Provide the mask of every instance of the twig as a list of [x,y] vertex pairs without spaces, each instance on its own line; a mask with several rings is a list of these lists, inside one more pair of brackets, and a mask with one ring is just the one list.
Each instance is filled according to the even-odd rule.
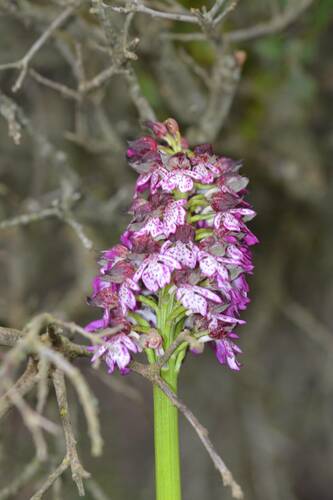
[[215,4],[212,7],[209,12],[209,16],[210,14],[211,18],[213,18],[217,15],[219,11],[223,6],[226,2],[226,0],[216,0]]
[[10,409],[14,406],[14,401],[12,395],[14,391],[22,397],[23,397],[30,392],[37,382],[38,378],[38,373],[37,369],[36,364],[33,360],[29,360],[27,368],[21,376],[17,381],[14,386],[9,389],[9,391],[0,398],[0,419],[5,416]]
[[190,341],[191,339],[190,335],[187,334],[189,333],[185,330],[178,335],[169,347],[168,347],[163,355],[159,357],[154,365],[150,365],[155,367],[159,370],[168,362],[170,358],[179,346],[184,342]]
[[210,90],[205,111],[197,126],[189,130],[188,135],[189,140],[194,142],[213,141],[216,137],[224,122],[230,110],[240,78],[242,66],[246,57],[245,53],[240,51],[232,55],[219,48],[216,63],[213,68],[210,78]]
[[[283,12],[277,12],[271,20],[263,22],[251,27],[227,32],[222,35],[223,41],[230,43],[235,43],[254,40],[261,37],[275,34],[286,28],[296,20],[313,2],[313,0],[304,0],[300,2],[294,1],[294,8],[287,6]],[[206,34],[201,32],[185,33],[172,33],[162,33],[161,38],[180,41],[182,42],[203,41],[209,41]],[[224,16],[217,20],[220,21]]]
[[96,399],[90,390],[84,378],[78,369],[66,360],[66,358],[59,353],[45,346],[38,346],[38,353],[42,356],[44,356],[48,359],[57,367],[64,371],[74,386],[78,394],[81,403],[83,407],[88,427],[88,432],[91,440],[92,454],[96,456],[100,455],[102,451],[103,442],[100,431],[100,427],[96,409],[97,403]]
[[19,145],[21,140],[21,123],[17,120],[16,113],[16,106],[8,97],[1,93],[0,94],[0,114],[4,117],[8,124],[8,133],[9,137],[13,139],[13,142],[17,145]]
[[49,370],[50,366],[48,360],[44,358],[40,358],[38,365],[38,370],[39,374],[38,378],[37,395],[37,404],[36,409],[37,413],[42,413],[45,407],[49,390]]
[[46,208],[39,211],[26,214],[19,215],[11,219],[0,221],[0,229],[5,229],[14,227],[22,225],[25,225],[45,219],[49,217],[59,217],[59,210],[55,206],[50,208]]
[[60,464],[47,478],[41,487],[30,499],[31,500],[41,500],[44,494],[52,485],[68,468],[70,464],[70,462],[67,456],[66,456]]
[[78,92],[70,88],[63,84],[54,81],[42,75],[33,69],[29,69],[29,74],[39,83],[47,87],[60,93],[63,97],[71,99],[78,101],[81,98]]
[[73,431],[69,413],[69,409],[66,391],[65,379],[62,371],[56,368],[52,375],[53,384],[55,389],[59,410],[61,420],[64,432],[68,459],[69,459],[72,473],[72,477],[78,488],[79,496],[84,496],[84,492],[83,479],[88,478],[90,475],[83,467],[80,462],[76,446],[76,442]]
[[0,326],[0,345],[3,346],[10,347],[14,347],[20,339],[22,336],[22,332],[19,330],[4,327]]
[[30,224],[51,217],[55,217],[67,223],[74,231],[86,249],[90,251],[93,247],[93,243],[86,235],[82,225],[73,216],[70,210],[64,210],[59,206],[56,206],[47,208],[31,213],[19,215],[11,219],[0,221],[0,230]]
[[87,93],[97,89],[113,77],[115,75],[123,72],[113,64],[107,68],[103,70],[90,80],[88,80],[82,83],[79,88],[80,92]]
[[67,330],[71,333],[75,334],[76,333],[90,340],[94,341],[99,340],[104,343],[103,337],[107,336],[109,337],[118,333],[124,328],[121,324],[111,328],[107,328],[102,330],[97,333],[90,333],[85,330],[74,322],[68,322],[60,320],[56,318],[52,318],[52,324],[57,325]]
[[308,8],[312,4],[313,0],[297,1],[292,2],[292,7],[287,6],[284,11],[274,16],[270,21],[257,24],[257,25],[248,28],[232,31],[224,35],[224,39],[229,42],[249,41],[260,37],[274,34],[284,29],[298,18],[302,12]]
[[155,121],[156,117],[154,112],[148,101],[142,93],[138,80],[137,76],[135,72],[132,67],[129,67],[127,71],[124,74],[127,81],[129,85],[129,90],[131,98],[138,111],[141,120],[143,121],[150,120]]
[[112,10],[116,12],[128,14],[132,12],[147,14],[154,18],[158,18],[189,23],[199,24],[198,17],[194,15],[188,14],[169,12],[160,11],[147,7],[138,1],[132,3],[127,7],[123,7],[111,6]]
[[81,224],[75,219],[71,213],[71,212],[67,211],[67,213],[63,213],[65,214],[59,216],[59,218],[64,220],[74,231],[82,243],[84,247],[88,250],[92,250],[94,245],[93,244],[92,240],[88,238],[84,231],[82,224]]
[[13,92],[15,92],[19,90],[27,73],[29,64],[32,59],[45,43],[51,36],[71,15],[80,2],[76,1],[73,5],[68,7],[59,14],[42,34],[34,43],[22,59],[16,62],[4,64],[0,65],[0,70],[4,70],[12,68],[16,68],[20,70],[19,75],[15,83],[12,88]]

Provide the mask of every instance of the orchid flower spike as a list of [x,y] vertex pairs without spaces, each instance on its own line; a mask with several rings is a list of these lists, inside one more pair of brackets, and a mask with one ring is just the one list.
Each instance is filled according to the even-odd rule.
[[144,349],[153,361],[163,354],[180,332],[186,329],[193,340],[184,343],[181,355],[181,362],[187,350],[202,352],[204,344],[208,343],[214,348],[218,361],[235,371],[241,369],[237,356],[242,352],[236,344],[238,337],[234,329],[245,322],[240,319],[240,313],[249,303],[246,275],[252,273],[253,267],[250,247],[259,241],[245,224],[256,215],[245,198],[248,180],[239,174],[240,163],[214,154],[210,145],[206,144],[189,149],[187,141],[181,137],[176,120],[169,119],[162,123],[150,121],[147,125],[154,137],[146,136],[129,143],[127,154],[129,164],[139,173],[130,210],[132,220],[122,235],[119,244],[101,254],[100,271],[93,283],[93,291],[88,303],[103,309],[103,317],[87,325],[86,330],[95,332],[121,325],[122,329],[112,336],[105,335],[103,344],[95,344],[89,348],[94,352],[93,360],[103,359],[112,373],[116,367],[124,374],[128,372],[132,356]]

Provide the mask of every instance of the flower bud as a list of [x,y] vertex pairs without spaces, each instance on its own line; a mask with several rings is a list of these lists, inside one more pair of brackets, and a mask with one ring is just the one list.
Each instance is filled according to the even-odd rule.
[[178,133],[179,135],[179,128],[177,122],[172,118],[168,118],[168,119],[164,121],[164,125],[165,125],[168,131],[171,135],[175,137]]

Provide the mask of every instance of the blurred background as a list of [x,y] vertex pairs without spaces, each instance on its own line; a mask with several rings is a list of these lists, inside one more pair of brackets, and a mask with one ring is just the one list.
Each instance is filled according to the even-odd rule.
[[[209,348],[199,357],[188,356],[181,374],[180,395],[207,428],[216,447],[244,489],[246,500],[333,500],[333,368],[333,256],[333,181],[331,164],[333,151],[333,36],[332,0],[308,2],[303,12],[296,12],[301,2],[254,1],[239,3],[212,32],[200,31],[200,26],[136,13],[119,13],[100,7],[101,3],[77,2],[73,11],[28,62],[23,80],[12,91],[23,66],[1,67],[21,59],[52,22],[72,4],[60,1],[1,0],[0,8],[0,325],[21,329],[33,315],[45,311],[83,325],[100,313],[86,305],[99,251],[115,244],[129,219],[127,212],[136,175],[125,162],[126,142],[142,134],[141,121],[154,115],[160,120],[175,117],[192,143],[212,141],[217,153],[244,160],[243,174],[250,178],[250,200],[258,214],[251,227],[262,243],[254,248],[256,270],[250,279],[252,302],[246,315],[247,325],[240,328],[243,369],[237,374],[218,364]],[[86,498],[150,500],[154,498],[154,472],[151,386],[134,375],[108,377],[102,367],[96,372],[84,360],[77,362],[99,400],[105,449],[102,458],[91,459],[84,417],[70,388],[71,413],[76,425],[79,450],[85,467],[94,476]],[[192,429],[180,418],[184,500],[214,500],[231,498]],[[0,489],[5,486],[33,456],[32,440],[15,410],[0,426]],[[222,35],[283,18],[286,12],[295,13],[285,25],[243,40]],[[50,440],[50,460],[24,489],[14,495],[17,500],[29,499],[39,481],[62,452],[59,440]],[[156,10],[172,12],[215,5],[197,1],[155,1],[145,4]],[[78,494],[67,472],[59,489],[44,498],[78,499]],[[101,83],[92,79],[107,68],[113,68]],[[51,419],[56,403],[50,393],[47,412]],[[16,217],[27,213],[29,224],[17,224]],[[52,208],[61,206],[61,217],[53,215]]]

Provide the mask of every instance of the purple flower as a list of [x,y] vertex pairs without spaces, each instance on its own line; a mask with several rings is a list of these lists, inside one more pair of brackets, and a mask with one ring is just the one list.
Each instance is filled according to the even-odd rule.
[[118,295],[119,299],[119,303],[121,307],[123,315],[125,316],[128,310],[134,310],[136,305],[136,299],[133,291],[140,291],[140,288],[134,280],[127,278],[121,285],[119,289]]
[[105,344],[92,346],[88,349],[93,352],[92,363],[96,362],[100,358],[104,360],[108,367],[108,373],[113,373],[116,366],[117,366],[121,374],[127,374],[129,371],[128,366],[131,360],[131,353],[138,353],[139,349],[136,343],[127,335],[122,333],[113,336],[106,340]]
[[178,227],[184,225],[186,217],[186,212],[184,208],[183,208],[186,203],[186,200],[177,200],[175,201],[170,201],[163,210],[162,219],[158,216],[150,217],[143,227],[138,231],[136,233],[137,236],[145,234],[150,234],[154,238],[163,235],[167,237],[171,234],[175,233]]
[[206,316],[208,304],[207,301],[208,300],[218,303],[222,302],[221,298],[215,293],[205,288],[199,286],[193,285],[183,285],[177,289],[176,295],[177,299],[182,303],[182,305],[192,313],[197,313]]
[[185,224],[186,216],[186,211],[183,206],[186,205],[186,200],[180,199],[182,200],[171,201],[166,207],[164,211],[163,218],[164,233],[166,237],[176,232],[177,227],[181,226]]
[[156,141],[150,136],[146,136],[134,141],[129,143],[129,147],[127,151],[127,157],[129,161],[133,162],[137,161],[142,162],[147,159],[152,157],[157,151],[158,145]]
[[147,257],[142,263],[133,277],[133,281],[138,281],[141,279],[148,290],[152,292],[155,292],[170,283],[171,279],[171,273],[176,269],[180,269],[181,267],[177,260],[167,255],[162,254],[153,254]]
[[192,242],[185,243],[181,241],[176,241],[173,246],[170,241],[164,254],[170,256],[174,259],[182,266],[186,268],[194,269],[196,265],[198,257],[199,250],[197,246]]
[[225,337],[215,341],[216,356],[218,360],[221,364],[227,364],[231,369],[236,371],[240,370],[240,363],[236,360],[236,355],[242,353],[241,349],[233,342],[227,337]]
[[189,170],[184,170],[176,169],[171,172],[167,172],[164,177],[160,183],[160,187],[166,192],[171,192],[177,189],[182,193],[186,193],[192,190],[194,185],[193,180],[193,173]]
[[217,276],[221,281],[228,281],[229,277],[228,272],[226,268],[223,264],[223,258],[212,255],[204,251],[200,251],[198,256],[199,264],[200,269],[203,275],[209,277]]

